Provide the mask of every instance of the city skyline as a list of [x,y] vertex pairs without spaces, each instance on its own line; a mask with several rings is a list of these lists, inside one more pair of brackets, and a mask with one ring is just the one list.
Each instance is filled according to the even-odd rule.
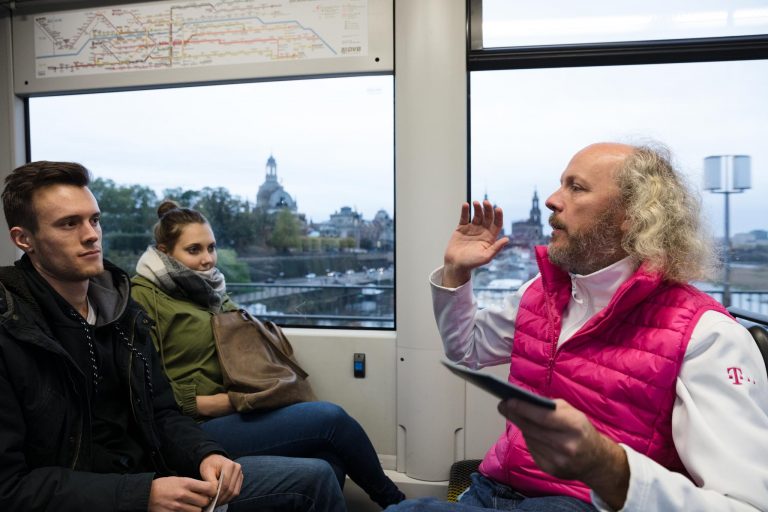
[[326,218],[330,210],[348,205],[372,219],[379,209],[394,211],[394,113],[392,76],[361,76],[353,77],[264,82],[30,98],[30,140],[33,159],[80,161],[97,177],[147,186],[160,195],[164,189],[222,187],[253,202],[265,175],[265,164],[271,154],[278,161],[278,176],[309,219]]
[[537,189],[543,208],[546,198],[558,188],[560,175],[574,154],[589,144],[602,141],[613,141],[633,144],[660,143],[670,148],[673,162],[702,201],[702,212],[715,238],[723,235],[724,197],[703,190],[703,161],[707,156],[742,154],[751,156],[751,189],[730,198],[730,233],[742,233],[767,227],[763,197],[768,189],[768,147],[764,143],[764,134],[768,132],[768,103],[760,100],[768,75],[768,61],[735,61],[672,64],[536,69],[474,72],[470,74],[471,100],[471,186],[473,198],[482,198],[485,193],[505,210],[505,219],[516,220],[527,217],[531,194]]
[[[394,94],[392,75],[283,81],[29,98],[32,159],[78,160],[99,177],[148,186],[160,194],[167,188],[223,187],[252,202],[264,178],[266,160],[273,154],[279,165],[279,178],[309,220],[323,220],[340,206],[349,206],[370,220],[380,208],[394,216]],[[525,218],[531,192],[537,190],[543,202],[556,189],[560,174],[573,154],[587,144],[605,139],[636,143],[652,139],[668,144],[679,167],[702,197],[703,211],[715,237],[723,234],[723,198],[701,190],[703,159],[716,154],[749,154],[752,158],[752,188],[731,200],[731,233],[742,233],[765,228],[763,194],[768,188],[768,149],[761,140],[768,131],[768,103],[756,101],[768,76],[768,65],[758,61],[471,72],[470,76],[471,200],[485,195],[504,208],[508,221]]]
[[[331,219],[333,215],[339,214],[344,208],[350,208],[353,212],[363,214],[347,204],[343,204],[336,207],[322,218],[317,219],[315,218],[310,219],[301,209],[300,205],[297,206],[297,214],[304,216],[308,223],[317,224],[324,223]],[[234,198],[239,201],[247,203],[252,210],[257,207],[257,197],[244,197],[236,193],[229,189],[222,187]],[[140,183],[118,182],[110,178],[106,178],[101,176],[97,176],[93,173],[92,179],[108,179],[114,181],[116,186],[124,187],[128,187],[136,185],[141,186],[146,186]],[[363,220],[368,221],[373,220],[380,211],[384,211],[390,218],[393,217],[392,212],[382,208],[372,214],[370,218],[362,216]],[[158,205],[166,198],[162,191],[168,190],[172,190],[172,186],[161,191],[153,190],[158,198]],[[197,189],[182,189],[184,190],[201,191],[204,187]],[[213,189],[220,187],[206,186]]]

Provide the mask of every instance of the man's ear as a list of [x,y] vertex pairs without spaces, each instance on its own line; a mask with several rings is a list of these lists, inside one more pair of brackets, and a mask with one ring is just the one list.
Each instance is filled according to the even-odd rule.
[[10,236],[13,243],[20,249],[26,253],[30,253],[34,252],[34,248],[32,242],[31,236],[27,229],[19,226],[15,226],[10,229]]
[[616,218],[619,228],[623,235],[627,234],[631,227],[631,220],[626,208],[624,206],[620,206],[617,211],[617,215]]
[[624,235],[625,234],[630,230],[631,225],[630,220],[628,217],[624,216],[624,218],[620,226],[620,229]]

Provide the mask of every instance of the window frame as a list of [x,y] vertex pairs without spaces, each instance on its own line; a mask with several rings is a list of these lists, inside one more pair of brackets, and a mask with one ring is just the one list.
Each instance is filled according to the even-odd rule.
[[559,68],[698,63],[736,61],[768,61],[768,34],[741,36],[732,36],[598,43],[483,48],[482,40],[482,0],[467,0],[467,110],[468,114],[467,133],[467,201],[471,201],[472,177],[471,74],[477,71],[490,71]]
[[[203,66],[170,70],[157,70],[122,72],[68,77],[38,78],[35,74],[33,19],[35,14],[41,14],[124,6],[136,3],[146,3],[139,0],[101,0],[91,1],[29,0],[9,10],[12,39],[13,69],[13,93],[21,102],[24,135],[23,140],[25,161],[29,162],[32,154],[29,102],[31,98],[99,93],[105,93],[250,83],[372,76],[394,77],[394,0],[367,0],[368,50],[367,55],[332,59],[314,59]],[[371,331],[395,332],[397,328],[397,277],[395,273],[392,284],[392,325],[380,326],[324,325],[309,325],[291,324],[284,327],[296,329]],[[397,228],[395,218],[396,201],[393,201],[391,215],[395,233]],[[392,248],[392,266],[397,269],[396,251]],[[392,155],[393,165],[395,160],[394,137],[393,133]],[[395,187],[395,168],[391,174],[393,190]],[[355,317],[343,321],[358,322],[364,319]],[[269,318],[279,321],[279,317]]]
[[483,0],[467,0],[468,23],[467,74],[476,71],[543,68],[629,65],[768,59],[768,34],[760,35],[673,39],[623,42],[484,48],[482,42]]

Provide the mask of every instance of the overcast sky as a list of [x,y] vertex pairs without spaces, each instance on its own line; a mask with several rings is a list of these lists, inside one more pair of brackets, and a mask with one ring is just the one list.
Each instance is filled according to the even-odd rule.
[[[136,183],[150,186],[160,194],[164,188],[224,187],[242,198],[254,201],[258,187],[264,180],[266,159],[272,154],[278,163],[278,177],[287,191],[297,199],[300,211],[319,222],[344,205],[359,209],[368,220],[380,209],[393,213],[393,82],[391,77],[362,77],[341,79],[309,80],[37,98],[31,99],[32,158],[81,161],[96,175],[124,184]],[[527,218],[533,191],[538,191],[542,203],[558,184],[560,174],[573,154],[588,143],[604,140],[642,142],[648,138],[667,144],[695,189],[701,189],[703,158],[720,154],[746,154],[752,157],[752,189],[731,198],[731,233],[768,228],[764,195],[768,188],[768,104],[763,97],[768,74],[767,62],[744,61],[740,62],[479,72],[471,76],[472,195],[476,198],[485,194],[505,209],[508,222]],[[723,230],[723,198],[721,194],[701,193],[706,212],[716,236]]]
[[[473,195],[479,197],[487,191],[490,199],[503,207],[509,221],[527,219],[533,190],[537,190],[544,210],[544,200],[558,185],[560,175],[574,153],[590,143],[600,141],[643,142],[649,139],[666,144],[694,189],[701,190],[703,159],[711,155],[750,154],[752,167],[752,189],[738,195],[731,195],[731,234],[758,229],[768,229],[768,210],[765,199],[768,188],[768,103],[765,99],[765,88],[768,81],[768,61],[742,61],[738,62],[485,72],[472,74],[472,171]],[[722,195],[701,191],[705,212],[716,236],[722,236],[724,211]]]
[[[768,228],[768,207],[764,206],[768,183],[768,103],[765,92],[768,81],[767,61],[734,62],[482,72],[472,74],[472,195],[481,197],[485,192],[505,210],[508,221],[527,219],[533,190],[537,189],[545,215],[544,200],[557,187],[559,176],[574,152],[595,141],[609,140],[636,143],[649,139],[666,144],[694,188],[701,190],[703,159],[711,155],[750,154],[752,166],[752,189],[731,197],[731,234]],[[768,33],[768,3],[764,0],[610,0],[527,2],[483,0],[483,40],[485,47],[502,46],[583,43],[749,35]],[[705,214],[716,237],[724,235],[724,195],[701,191]]]
[[483,0],[483,41],[485,47],[538,45],[696,38],[764,34],[768,26],[768,6],[764,0],[553,0],[543,2],[499,0]]
[[392,214],[394,206],[393,78],[389,76],[320,79],[33,98],[30,102],[32,159],[75,160],[87,166],[96,177],[109,178],[121,184],[143,184],[160,193],[167,188],[199,189],[206,186],[227,188],[235,195],[254,202],[259,186],[264,182],[266,161],[272,154],[276,160],[278,177],[287,192],[298,201],[298,210],[317,222],[329,219],[329,215],[344,206],[355,208],[370,220],[380,208]]
[[[31,99],[31,139],[33,159],[75,160],[84,163],[98,177],[110,178],[121,184],[140,183],[161,192],[164,188],[224,187],[242,198],[254,201],[270,154],[277,160],[280,183],[297,200],[299,211],[319,222],[343,206],[354,207],[370,220],[380,208],[393,213],[394,198],[393,78],[387,76],[287,81],[40,98]],[[575,151],[594,141],[613,140],[635,143],[650,139],[666,143],[695,188],[701,189],[703,158],[712,155],[746,154],[752,157],[752,189],[731,197],[731,233],[768,228],[765,201],[768,184],[768,102],[765,95],[768,73],[766,60],[685,64],[479,72],[471,74],[472,196],[479,199],[485,193],[505,209],[507,222],[527,218],[533,191],[538,190],[543,211],[545,198],[556,188],[560,174]],[[588,6],[563,0],[544,3],[531,3],[485,0],[486,44],[537,44],[619,39],[665,38],[673,34],[690,37],[759,33],[768,27],[766,0],[738,0],[727,3],[711,0],[621,2],[594,0]],[[702,192],[704,210],[717,236],[723,233],[723,195]]]

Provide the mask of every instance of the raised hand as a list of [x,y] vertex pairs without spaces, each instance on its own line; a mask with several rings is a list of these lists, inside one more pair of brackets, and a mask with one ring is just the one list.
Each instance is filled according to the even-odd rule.
[[470,221],[470,205],[465,202],[462,206],[459,224],[450,239],[444,255],[443,286],[450,287],[457,287],[467,282],[470,278],[472,270],[491,261],[496,254],[509,242],[508,237],[497,238],[503,227],[503,213],[500,207],[493,207],[489,200],[484,200],[482,204],[477,201],[472,202],[473,215]]

